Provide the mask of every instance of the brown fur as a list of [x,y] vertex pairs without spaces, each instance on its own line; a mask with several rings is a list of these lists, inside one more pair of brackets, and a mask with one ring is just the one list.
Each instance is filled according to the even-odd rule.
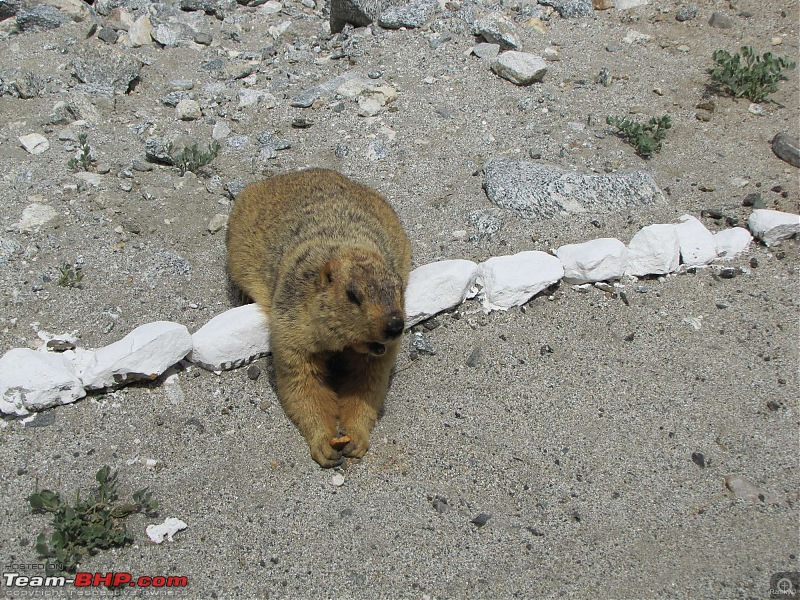
[[[369,448],[369,433],[382,407],[404,322],[404,293],[411,264],[410,243],[394,211],[378,193],[331,170],[311,169],[275,177],[246,187],[236,199],[227,229],[228,265],[232,280],[261,306],[268,316],[278,393],[285,410],[307,440],[313,459],[325,468],[339,464],[343,455],[360,459]],[[340,452],[329,443],[341,432],[352,439]]]

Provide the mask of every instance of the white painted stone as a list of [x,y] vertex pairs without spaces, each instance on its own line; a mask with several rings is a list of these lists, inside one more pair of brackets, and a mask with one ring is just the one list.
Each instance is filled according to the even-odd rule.
[[516,51],[508,51],[500,54],[491,62],[491,68],[493,72],[517,85],[523,86],[542,81],[547,71],[547,65],[543,58],[532,54]]
[[36,155],[43,153],[49,149],[49,142],[43,135],[36,133],[33,133],[18,137],[18,139],[24,149],[31,154]]
[[15,348],[6,352],[0,360],[0,412],[7,414],[24,415],[53,406],[71,403],[85,396],[86,392],[69,359],[61,354],[39,352],[26,348]]
[[14,227],[20,231],[31,231],[47,223],[55,218],[58,214],[54,208],[48,205],[40,203],[32,203],[24,209],[20,220]]
[[492,310],[506,310],[514,306],[523,304],[536,294],[557,282],[564,276],[564,270],[560,260],[556,257],[541,251],[529,251],[511,255],[491,258],[479,264],[478,284],[483,286],[481,293],[481,299],[484,309],[488,312]]
[[678,236],[681,258],[684,265],[691,266],[700,266],[707,265],[716,258],[717,252],[713,234],[695,217],[688,215],[680,216],[681,223],[674,226]]
[[555,253],[561,262],[564,269],[564,278],[566,283],[577,284],[618,279],[624,275],[627,262],[628,250],[624,243],[614,238],[600,238],[583,243],[564,245],[557,249]]
[[108,346],[96,350],[93,359],[80,375],[86,389],[99,389],[122,384],[141,379],[155,379],[169,367],[184,358],[192,350],[192,338],[185,326],[174,322],[159,321],[143,325],[135,329],[122,339]]
[[405,297],[406,327],[410,327],[443,311],[453,308],[474,294],[474,286],[478,271],[478,265],[470,260],[457,259],[434,262],[414,269],[410,274]]
[[664,274],[677,271],[679,266],[680,256],[680,246],[678,236],[674,225],[666,224],[654,224],[643,228],[635,234],[628,246],[628,264],[624,274],[638,277],[653,274]]
[[192,350],[187,358],[196,364],[208,370],[225,370],[238,367],[267,354],[269,350],[269,331],[265,315],[259,306],[255,303],[231,309],[217,315],[192,335]]
[[789,238],[800,233],[800,215],[767,209],[756,209],[751,214],[748,220],[748,226],[753,235],[769,247],[780,245],[781,241]]
[[752,236],[747,229],[740,227],[735,227],[717,232],[714,236],[715,247],[719,258],[724,259],[729,259],[746,250],[749,246],[752,240]]
[[160,544],[166,540],[172,542],[174,535],[178,532],[186,529],[188,525],[180,519],[173,517],[169,517],[161,524],[147,525],[146,532],[149,538],[156,544]]

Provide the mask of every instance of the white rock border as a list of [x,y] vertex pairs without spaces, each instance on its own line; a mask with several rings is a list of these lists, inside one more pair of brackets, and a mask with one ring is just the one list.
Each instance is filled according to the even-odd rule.
[[[436,262],[418,267],[411,274],[406,295],[407,329],[478,294],[485,311],[502,310],[525,303],[538,293],[563,279],[567,282],[601,282],[627,275],[640,276],[677,272],[681,267],[690,268],[705,266],[713,260],[727,260],[747,249],[753,237],[742,227],[711,234],[700,221],[689,215],[683,215],[679,224],[657,224],[641,228],[627,246],[612,238],[601,238],[580,244],[562,246],[551,253],[532,251],[488,259],[480,264],[460,259]],[[21,416],[61,404],[74,402],[93,390],[124,385],[137,379],[154,379],[182,360],[187,359],[208,370],[218,371],[239,367],[269,352],[269,333],[263,314],[255,304],[235,308],[216,316],[191,336],[182,324],[159,321],[140,326],[119,341],[94,351],[81,348],[59,354],[20,348],[9,349],[0,359],[0,410],[3,414]],[[748,222],[750,230],[769,247],[800,232],[800,215],[767,210],[754,210]]]

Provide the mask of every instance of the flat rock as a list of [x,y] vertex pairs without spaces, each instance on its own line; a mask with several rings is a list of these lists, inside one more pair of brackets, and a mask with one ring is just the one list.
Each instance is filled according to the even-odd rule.
[[600,238],[582,243],[565,245],[558,248],[555,253],[564,268],[564,281],[571,284],[578,284],[619,279],[624,275],[627,262],[628,249],[624,243],[614,238]]
[[525,86],[542,81],[547,71],[547,64],[543,58],[532,54],[515,51],[508,51],[500,54],[491,62],[491,70],[499,76],[510,81],[516,85]]
[[67,15],[73,22],[81,22],[90,17],[92,13],[88,5],[81,0],[43,0],[48,4],[55,6],[59,11]]
[[253,303],[231,309],[214,317],[191,336],[192,347],[188,359],[206,369],[215,371],[236,368],[266,355],[270,351],[269,340],[269,331],[265,314],[257,304]]
[[766,246],[770,247],[779,245],[782,241],[800,233],[800,215],[767,209],[756,209],[751,214],[748,220],[748,226],[754,237],[761,240]]
[[176,116],[179,120],[188,121],[196,120],[202,118],[202,113],[200,105],[196,100],[186,99],[181,99],[176,106]]
[[800,167],[800,139],[785,132],[779,132],[773,139],[771,145],[773,152],[781,159],[796,167]]
[[708,24],[712,27],[723,29],[729,29],[733,27],[733,22],[729,17],[718,12],[713,12],[709,20]]
[[667,224],[654,224],[643,228],[634,236],[628,245],[628,264],[625,271],[625,275],[639,276],[664,274],[678,271],[680,260],[680,244],[675,225]]
[[28,205],[23,211],[20,221],[15,224],[15,228],[20,231],[31,231],[36,229],[56,218],[58,214],[55,208],[46,204],[36,202]]
[[650,0],[612,0],[615,8],[618,10],[626,10],[639,7],[648,5],[650,2]]
[[475,281],[478,274],[478,265],[470,260],[457,259],[436,262],[421,266],[411,271],[405,297],[406,327],[410,327],[443,311],[456,307],[467,298],[473,296]]
[[768,504],[778,504],[778,499],[771,493],[763,490],[748,480],[740,476],[727,476],[724,480],[726,487],[733,493],[736,498],[752,502],[762,502]]
[[385,10],[390,6],[402,3],[389,0],[331,0],[330,11],[330,28],[332,33],[338,33],[349,23],[357,27],[368,25],[377,19],[381,14]]
[[355,98],[365,90],[376,85],[373,81],[359,73],[351,71],[327,81],[323,84],[306,89],[297,96],[291,100],[290,105],[294,107],[306,108],[311,106],[317,98],[326,97],[331,97],[337,93],[349,98]]
[[500,54],[500,44],[488,43],[485,42],[477,44],[472,48],[471,52],[479,58],[483,60],[492,61]]
[[681,223],[674,226],[679,240],[682,263],[688,266],[700,266],[708,264],[717,257],[716,246],[713,234],[695,217],[688,215],[680,216]]
[[36,133],[33,133],[18,137],[18,139],[23,148],[29,153],[35,155],[41,154],[50,148],[49,141],[43,135]]
[[6,352],[0,360],[0,412],[5,414],[24,415],[53,406],[72,403],[86,395],[84,388],[69,358],[61,354],[39,352],[26,348],[16,348]]
[[139,76],[142,64],[138,59],[107,47],[102,54],[85,48],[73,61],[72,64],[73,72],[77,79],[83,83],[112,88],[115,94],[122,95],[127,93]]
[[523,304],[536,294],[554,284],[564,276],[564,269],[560,260],[556,257],[541,251],[527,251],[513,255],[494,257],[482,262],[478,267],[477,283],[483,287],[480,293],[481,302],[485,311],[504,310]]
[[117,342],[96,350],[93,359],[79,375],[87,389],[98,389],[116,386],[138,380],[153,380],[168,368],[183,359],[192,349],[192,338],[185,326],[174,322],[158,321],[137,327],[122,339]]
[[516,27],[512,21],[503,15],[494,13],[483,18],[475,20],[473,24],[473,34],[485,40],[487,43],[499,45],[501,50],[516,50],[520,47],[516,31]]
[[378,24],[382,27],[389,29],[398,29],[402,27],[411,28],[417,28],[421,27],[433,17],[439,5],[435,1],[427,0],[420,2],[413,2],[403,5],[390,6],[380,13],[378,20]]
[[714,234],[714,241],[718,258],[725,259],[729,259],[746,250],[749,246],[752,240],[752,235],[747,229],[740,227],[736,227],[720,231]]
[[484,188],[490,201],[503,208],[510,209],[524,219],[539,220],[566,214],[590,213],[595,214],[622,210],[631,207],[645,205],[664,200],[664,196],[651,176],[643,170],[611,175],[588,175],[538,163],[496,158],[489,161],[484,167]]

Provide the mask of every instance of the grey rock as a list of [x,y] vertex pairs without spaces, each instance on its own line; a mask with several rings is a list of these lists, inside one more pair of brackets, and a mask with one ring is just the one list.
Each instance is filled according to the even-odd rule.
[[127,93],[138,79],[142,63],[133,57],[111,49],[106,52],[100,53],[88,49],[81,52],[72,62],[73,72],[77,79],[83,83],[111,88],[115,94],[122,95]]
[[11,69],[0,73],[0,96],[6,94],[23,99],[35,98],[41,94],[45,87],[44,81],[32,72],[18,69]]
[[18,28],[24,32],[43,30],[51,30],[56,29],[70,21],[69,17],[54,6],[49,4],[38,4],[30,7],[19,10],[16,14],[16,20]]
[[547,65],[543,58],[532,54],[515,51],[508,51],[500,54],[491,64],[491,69],[499,76],[510,81],[516,85],[525,86],[542,80],[547,72]]
[[179,151],[183,148],[191,145],[190,139],[182,137],[170,140],[165,137],[152,137],[147,139],[145,143],[145,156],[148,161],[171,165],[176,164],[169,151],[170,147],[173,151]]
[[476,20],[473,24],[473,34],[483,39],[488,43],[493,44],[498,44],[501,50],[516,50],[519,46],[519,42],[516,36],[516,29],[513,23],[508,19],[501,15],[492,15],[488,17]]
[[384,159],[388,156],[389,152],[388,148],[383,144],[379,141],[374,141],[369,144],[367,151],[367,159],[371,161],[379,161]]
[[412,350],[417,352],[420,355],[435,355],[436,351],[429,339],[420,332],[413,333],[411,344]]
[[780,132],[772,139],[772,150],[781,159],[796,167],[800,167],[800,139],[785,132]]
[[157,261],[155,265],[155,272],[160,275],[165,276],[170,276],[174,275],[187,277],[191,275],[191,265],[186,259],[174,252],[167,250],[161,250],[157,255]]
[[193,36],[193,41],[198,44],[208,46],[214,41],[211,34],[204,32],[198,32]]
[[589,16],[593,13],[594,8],[591,0],[539,0],[539,3],[545,5],[553,7],[559,13],[562,18],[573,18]]
[[391,0],[331,0],[330,17],[330,28],[332,33],[339,33],[344,27],[348,23],[358,27],[368,25],[377,19],[385,9],[394,4],[398,3]]
[[6,264],[10,258],[21,251],[21,245],[14,240],[9,238],[0,238],[0,264]]
[[593,214],[615,211],[634,206],[646,205],[664,200],[664,195],[650,175],[643,170],[611,175],[587,175],[537,163],[504,159],[491,159],[484,167],[484,188],[490,201],[499,206],[513,211],[521,217],[530,220],[541,220],[564,214],[588,213]]
[[0,0],[0,21],[8,19],[16,15],[22,6],[22,0]]
[[382,27],[389,29],[398,29],[402,27],[413,28],[418,28],[423,26],[426,22],[432,18],[438,7],[437,3],[429,0],[425,0],[421,2],[416,2],[400,6],[392,6],[381,12],[377,23]]
[[193,40],[195,32],[187,26],[176,24],[169,24],[161,23],[153,27],[151,34],[152,39],[162,46],[167,47],[176,47],[182,42]]
[[184,91],[174,91],[176,92],[171,92],[160,99],[160,102],[166,106],[175,107],[183,100],[188,100],[195,99],[194,94]]
[[472,48],[472,53],[482,60],[491,61],[495,59],[500,54],[500,45],[493,43],[479,43]]
[[104,42],[110,44],[116,44],[118,37],[118,35],[112,28],[103,27],[98,31],[97,37]]
[[266,148],[270,148],[276,151],[279,150],[283,150],[291,148],[291,143],[287,140],[278,137],[267,131],[260,132],[257,137],[257,142],[262,146]]
[[730,18],[718,12],[714,12],[708,22],[710,26],[717,28],[724,29],[729,29],[733,27],[733,23]]
[[224,186],[226,191],[230,198],[234,199],[246,186],[244,182],[240,180],[232,180],[227,182],[226,182]]
[[676,16],[676,21],[683,22],[695,19],[697,16],[699,11],[698,6],[692,5],[682,7],[677,11]]
[[97,13],[104,16],[108,16],[115,8],[121,7],[132,13],[138,13],[147,8],[152,2],[152,0],[96,0],[94,4],[94,8]]
[[250,141],[249,136],[245,135],[238,135],[227,138],[226,143],[228,147],[235,150],[239,150],[243,149],[249,145]]
[[354,82],[358,80],[365,80],[364,88],[376,85],[359,73],[351,71],[332,79],[324,83],[305,90],[289,102],[291,107],[307,108],[311,106],[315,100],[321,97],[332,97],[335,92],[346,83]]
[[466,365],[472,368],[477,367],[480,362],[482,358],[482,349],[480,346],[476,346],[472,351],[466,361]]
[[504,222],[502,211],[498,208],[490,208],[471,212],[469,216],[468,221],[470,225],[476,227],[478,233],[476,238],[471,240],[474,241],[481,239],[489,238],[502,229]]
[[470,522],[475,525],[479,528],[484,526],[488,522],[491,517],[491,515],[484,512],[479,512]]

